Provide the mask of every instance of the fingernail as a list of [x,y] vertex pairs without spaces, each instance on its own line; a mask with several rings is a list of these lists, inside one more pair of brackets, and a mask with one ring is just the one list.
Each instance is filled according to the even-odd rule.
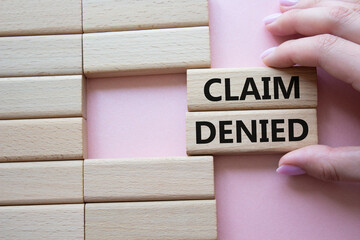
[[270,48],[264,51],[260,56],[261,59],[265,58],[267,56],[273,52],[274,52],[277,47],[274,47]]
[[277,173],[285,175],[299,175],[306,174],[306,172],[301,168],[296,166],[290,165],[283,165],[279,167],[278,167],[276,171]]
[[282,14],[283,13],[276,13],[272,14],[268,16],[263,19],[265,25],[267,25],[273,22],[279,18]]
[[280,4],[280,5],[285,6],[292,6],[298,3],[298,0],[279,0]]

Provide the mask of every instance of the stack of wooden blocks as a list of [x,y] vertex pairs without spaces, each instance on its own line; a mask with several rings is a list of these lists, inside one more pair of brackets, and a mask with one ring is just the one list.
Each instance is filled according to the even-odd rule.
[[188,155],[211,154],[269,153],[280,152],[285,152],[309,145],[317,144],[317,119],[316,115],[317,99],[317,76],[315,68],[299,67],[284,69],[261,68],[215,69],[192,69],[187,71],[187,87],[188,107],[189,111],[186,122],[187,144],[187,151]]
[[138,1],[56,0],[38,0],[18,1],[6,0],[1,2],[0,12],[0,206],[0,236],[5,239],[89,239],[216,239],[216,209],[214,190],[213,158],[209,156],[199,157],[177,157],[142,159],[86,159],[86,94],[85,77],[101,77],[184,72],[189,68],[210,67],[210,55],[207,1],[143,0]]

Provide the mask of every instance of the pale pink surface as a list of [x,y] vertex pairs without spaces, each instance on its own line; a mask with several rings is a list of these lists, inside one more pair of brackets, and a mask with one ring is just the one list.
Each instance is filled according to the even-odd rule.
[[[218,234],[220,240],[258,239],[290,239],[294,240],[313,239],[319,240],[360,239],[360,184],[345,184],[325,183],[306,176],[288,177],[278,175],[275,171],[280,155],[254,155],[252,156],[219,156],[215,158],[215,167],[216,193],[218,213]],[[89,79],[88,84],[88,114],[89,158],[109,158],[161,156],[185,156],[185,133],[186,89],[185,74],[176,75],[125,77],[114,79]],[[274,0],[253,1],[241,0],[209,0],[210,6],[212,67],[232,67],[263,66],[259,56],[264,50],[280,43],[282,39],[277,39],[266,32],[262,20],[266,16],[278,11],[278,2]],[[320,143],[333,146],[360,145],[360,94],[341,82],[335,80],[319,69],[319,106],[318,111]]]

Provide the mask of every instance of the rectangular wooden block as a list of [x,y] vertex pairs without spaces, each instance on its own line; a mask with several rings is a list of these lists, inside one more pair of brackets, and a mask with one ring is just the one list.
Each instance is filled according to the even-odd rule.
[[138,159],[89,159],[85,160],[84,169],[84,197],[86,202],[125,201],[165,200],[205,199],[214,199],[214,181],[213,158],[210,156],[202,157],[178,157],[160,158]]
[[203,112],[193,112],[187,113],[186,120],[187,152],[189,155],[206,154],[233,154],[253,152],[261,152],[265,153],[272,152],[285,152],[309,145],[317,144],[317,124],[316,109],[285,109],[281,110],[255,110],[233,111]]
[[193,200],[191,201],[170,201],[148,202],[120,203],[90,203],[85,205],[85,229],[86,239],[100,239],[109,240],[113,239],[140,240],[154,239],[161,240],[186,239],[199,240],[210,240],[217,239],[216,214],[216,205],[215,200]]
[[83,161],[79,160],[80,161],[55,161],[33,162],[22,162],[0,163],[0,205],[42,204],[63,203],[79,203],[83,202]]
[[71,239],[84,240],[84,204],[63,204],[61,205],[44,205],[22,206],[0,206],[0,225],[1,239],[15,239],[28,240],[51,239],[56,240]]
[[86,90],[85,80],[82,75],[68,75],[65,76],[24,77],[0,78],[0,119],[33,118],[56,117],[79,117],[86,116],[86,103],[85,88]]
[[15,0],[1,0],[0,15],[0,36],[27,35],[51,34],[82,33],[81,14],[81,0]]
[[92,33],[84,34],[83,39],[84,72],[87,77],[108,77],[126,75],[139,75],[154,74],[177,73],[186,72],[186,69],[193,68],[210,67],[209,27],[191,27],[189,28],[180,28],[147,30],[131,31],[100,33]]
[[82,74],[82,34],[74,34],[72,35],[59,35],[37,36],[11,37],[0,37],[0,77],[27,76],[67,75],[76,74]]
[[86,158],[86,129],[85,120],[82,118],[56,118],[52,119],[40,119],[18,120],[0,120],[0,162],[25,161],[48,160],[69,160]]
[[315,108],[317,105],[317,79],[316,68],[304,67],[295,67],[283,69],[277,69],[265,67],[257,67],[255,68],[240,68],[218,69],[191,69],[187,71],[187,93],[188,107],[189,111],[237,110],[250,109],[267,109],[290,108]]
[[87,0],[83,0],[83,22],[84,32],[103,32],[129,30],[134,30],[158,28],[186,27],[197,26],[204,26],[208,25],[208,5],[207,0],[182,0],[184,1],[170,0],[165,1],[161,0],[147,0],[127,1],[107,0],[109,1]]

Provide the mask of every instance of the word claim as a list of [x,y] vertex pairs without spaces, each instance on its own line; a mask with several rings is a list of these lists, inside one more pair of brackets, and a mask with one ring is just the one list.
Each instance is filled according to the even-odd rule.
[[[261,79],[263,90],[261,95],[256,84],[252,77],[248,77],[245,81],[241,92],[236,95],[232,95],[231,86],[232,83],[229,78],[225,78],[224,81],[220,78],[213,78],[207,81],[204,85],[204,90],[203,88],[204,96],[210,101],[215,102],[224,100],[222,95],[218,96],[214,96],[211,92],[211,88],[216,84],[220,84],[225,90],[225,101],[234,101],[245,100],[249,96],[253,96],[257,100],[268,100],[272,99],[272,95],[270,95],[270,91],[271,77],[262,77]],[[281,77],[274,77],[272,82],[273,86],[273,99],[280,99],[280,91],[284,99],[289,99],[293,90],[294,94],[294,98],[299,100],[300,96],[299,76],[292,76],[289,83],[287,89]],[[239,84],[239,81],[235,82]]]

